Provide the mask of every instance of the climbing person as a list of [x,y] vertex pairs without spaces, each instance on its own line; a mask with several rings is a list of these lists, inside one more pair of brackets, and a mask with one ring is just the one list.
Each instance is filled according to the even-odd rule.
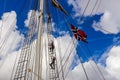
[[50,45],[50,52],[54,52],[53,51],[55,47],[54,46],[54,42],[52,41]]
[[50,64],[51,69],[55,69],[55,62],[56,58],[54,57],[53,56],[52,61]]

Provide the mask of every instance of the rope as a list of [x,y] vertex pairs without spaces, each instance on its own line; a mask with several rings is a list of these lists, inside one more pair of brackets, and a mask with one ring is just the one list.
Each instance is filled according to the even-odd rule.
[[[58,23],[59,19],[59,16],[58,9],[56,9],[56,13],[57,15],[56,20]],[[62,79],[64,80],[64,72],[62,70],[63,70],[61,65],[62,76]],[[58,65],[57,67],[57,75],[59,79],[60,80],[59,76],[60,74],[58,71]],[[59,35],[58,29],[57,31],[57,35]],[[58,28],[58,24],[56,24],[57,26]],[[59,63],[62,64],[62,62]],[[60,26],[59,25],[59,27],[60,27]],[[58,47],[59,47],[59,46],[58,45]],[[60,53],[61,53],[61,52],[60,51]],[[56,54],[56,53],[55,52],[55,54]],[[60,58],[60,55],[59,56]],[[56,61],[57,63],[57,60]]]
[[95,12],[98,12],[98,10],[102,2],[102,0],[99,0],[98,6]]
[[[103,27],[98,27],[97,25],[93,26],[102,30],[111,34],[115,34],[111,32],[102,28]],[[99,0],[96,0],[95,4],[91,12],[90,16],[92,16],[94,10],[97,5],[97,4]],[[100,0],[100,1],[97,8],[95,14],[97,12],[101,4],[102,0]]]
[[97,5],[97,4],[99,0],[96,0],[96,1],[92,10],[90,16],[92,16],[94,10]]
[[[84,10],[79,20],[79,22],[81,22],[82,18],[83,17],[88,6],[90,2],[90,0],[88,0],[88,1]],[[78,25],[79,27],[81,23],[80,23]]]
[[[5,35],[5,36],[1,42],[0,48],[1,46],[0,50],[0,54],[2,54],[2,50],[4,50],[5,45],[8,40],[8,38],[9,38],[11,34],[10,31],[11,30],[13,30],[13,27],[10,27]],[[12,24],[9,26],[13,26],[13,23]],[[14,22],[16,20],[12,21]],[[4,38],[5,38],[5,39],[4,40]],[[10,30],[9,30],[9,29],[10,29]]]
[[[32,23],[34,22],[35,19],[35,16],[33,17],[33,15],[36,13],[33,10],[30,19],[29,25],[31,29],[32,30],[28,31],[27,35],[29,36],[25,40],[23,44],[23,46],[27,45],[27,49],[24,49],[22,48],[21,54],[20,54],[19,61],[24,60],[27,58],[28,61],[27,61],[27,63],[25,64],[24,62],[23,64],[22,67],[17,67],[17,68],[21,68],[22,70],[21,70],[23,72],[24,66],[26,66],[25,69],[27,69],[27,67],[31,64],[29,62],[30,62],[31,50],[32,50],[32,47],[30,46],[30,43],[31,43],[31,39],[34,33],[34,30],[36,30],[34,29],[35,27],[34,26],[36,26],[36,24],[32,25]],[[27,75],[27,71],[25,71],[25,76],[27,80],[29,75]],[[23,74],[20,74],[18,73],[19,76],[22,76]],[[24,57],[21,56],[24,55]],[[34,20],[31,19],[34,19]],[[32,31],[30,32],[30,31]],[[30,49],[28,50],[28,49]],[[25,54],[26,53],[26,54]],[[17,73],[17,72],[16,72]]]
[[[58,45],[59,53],[60,53],[59,56],[61,68],[62,74],[62,79],[65,80],[63,69],[62,63],[61,52],[62,54],[61,49],[59,42],[58,40],[59,47]],[[60,16],[59,13],[57,9],[58,18],[58,22],[59,20],[60,22],[59,17]],[[58,74],[59,74],[59,73],[58,72]]]
[[[60,70],[62,73],[62,79],[65,80],[63,69],[62,63],[63,59],[62,61],[61,56],[62,51],[61,53],[61,48],[60,46],[59,48],[60,44],[61,43],[57,42],[59,44],[58,48],[60,53],[59,54],[60,64],[61,70]],[[60,75],[60,72],[59,73]]]
[[[32,62],[30,62],[30,58],[28,62],[29,62],[29,66],[27,67],[28,71],[29,74],[28,77],[29,75],[28,79],[28,80],[32,79],[31,80],[33,79],[33,77],[32,73],[29,73],[29,72],[33,71],[34,66],[35,62],[34,64],[35,60],[35,54],[33,55],[31,55],[31,60]],[[33,53],[35,53],[35,51],[34,51],[33,50],[35,49],[35,41],[31,47],[31,51],[32,51],[34,52]],[[32,60],[33,60],[34,61],[32,61]],[[30,69],[30,67],[31,67],[31,68]]]
[[[100,73],[103,79],[104,80],[106,80],[103,74],[100,69],[96,63],[96,61],[95,63],[96,67]],[[92,56],[92,55],[91,51],[87,45],[85,45],[87,48],[89,52],[90,56]],[[93,59],[95,61],[94,56]]]
[[[86,54],[82,47],[83,46],[80,46],[81,50],[87,59],[89,59]],[[91,66],[99,77],[100,79],[100,77],[93,65],[90,63]]]
[[[30,45],[31,43],[31,39],[34,35],[35,31],[35,27],[37,26],[37,21],[36,15],[34,11],[32,11],[32,12],[29,24],[30,30],[29,32],[28,30],[28,40],[26,44],[28,45],[28,49],[30,50],[26,50],[27,55],[25,56],[27,56],[27,60],[28,60],[26,64],[26,70],[28,68],[30,64],[31,56],[32,46]],[[36,5],[33,6],[37,6],[36,3],[36,0],[34,4]],[[29,75],[27,75],[27,79],[28,77],[29,79]],[[35,9],[37,7],[33,8]],[[34,25],[31,24],[35,23],[34,24]],[[35,22],[36,20],[36,23],[33,22]],[[25,73],[27,74],[27,72]],[[34,16],[34,17],[33,18],[33,16]]]
[[[14,62],[15,64],[14,63],[11,75],[10,80],[12,80],[15,69],[16,66],[19,53],[18,51]],[[24,42],[22,42],[21,47],[23,43]],[[21,41],[23,41],[22,39]]]
[[[86,75],[88,74],[86,73],[85,73]],[[85,69],[84,70],[85,72]],[[96,70],[95,69],[95,71],[96,71]],[[87,78],[88,80],[88,77]]]
[[[90,15],[91,16],[98,2],[98,0],[95,2],[95,4]],[[105,80],[104,76],[103,75],[100,70],[101,69],[98,69],[100,73],[104,80]],[[114,34],[112,33],[111,32],[106,30],[102,28],[101,29],[109,33]],[[101,3],[101,0],[99,4],[99,5],[96,11],[97,11]],[[96,25],[94,26],[98,28],[100,28],[96,26]],[[96,64],[97,68],[99,67],[97,66]]]
[[[5,38],[2,43],[1,45],[2,49],[4,46],[2,48],[2,44],[3,45],[5,45],[5,44],[7,40],[6,38],[9,38],[7,37],[11,34],[9,34],[11,29],[12,31],[12,28],[10,27],[7,32],[5,36]],[[10,16],[10,14],[9,14],[4,21],[5,23],[7,20]],[[21,13],[22,9],[21,8],[20,13]],[[2,24],[1,28],[3,26],[3,22]],[[7,0],[4,1],[7,2]],[[12,21],[15,22],[15,21],[16,20]],[[11,27],[13,24],[12,22],[12,24]],[[4,4],[4,6],[5,6],[5,5]],[[5,8],[4,9],[5,11]],[[1,48],[0,47],[0,49],[1,49]],[[20,15],[20,14],[19,14],[19,15]],[[8,34],[7,34],[7,33],[8,33]]]
[[29,70],[27,71],[32,73],[40,79],[44,80],[40,77],[42,76],[40,76],[34,72],[30,69],[27,69]]
[[48,80],[47,71],[48,73],[48,69],[47,65],[48,67],[47,63],[48,64],[47,60],[48,61],[47,59],[48,57],[47,53],[48,49],[47,51],[48,46],[47,48],[48,44],[47,46],[46,42],[48,42],[48,38],[47,40],[45,39],[45,50],[46,62],[46,80]]
[[14,36],[13,40],[14,39],[10,45],[11,47],[6,51],[6,55],[5,53],[4,56],[3,60],[0,65],[0,69],[2,67],[4,63],[7,58],[8,54],[7,53],[14,47],[13,44],[15,41],[16,43],[17,38],[14,38],[17,36]]
[[[80,59],[79,59],[82,66],[84,72],[87,80],[89,80],[88,76],[85,69],[83,64],[82,63]],[[68,26],[69,26],[69,24],[65,18],[64,19]],[[75,46],[76,42],[75,44],[73,39],[74,48]],[[77,55],[78,53],[76,49]],[[79,58],[80,58],[80,57],[79,56]]]

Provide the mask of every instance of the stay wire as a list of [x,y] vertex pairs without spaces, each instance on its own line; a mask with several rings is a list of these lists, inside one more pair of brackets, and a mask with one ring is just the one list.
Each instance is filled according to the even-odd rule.
[[[64,67],[64,70],[66,70],[66,68],[68,61],[71,55],[73,50],[73,46],[70,47],[70,45],[68,47],[70,47],[70,52],[69,52],[68,56],[63,64],[62,67]],[[67,48],[67,50],[65,51],[65,54],[67,53],[68,50],[68,48]],[[62,70],[59,71],[59,74]],[[63,61],[64,58],[62,60]],[[65,55],[63,56],[64,57]],[[70,43],[71,44],[71,43]]]
[[[91,12],[90,16],[92,16],[94,10],[97,5],[97,4],[99,0],[96,0],[95,4]],[[97,68],[104,80],[105,80],[105,79],[102,73],[96,63],[95,63]],[[97,11],[101,3],[101,0],[100,2],[97,9]],[[87,48],[90,54],[90,50],[87,45]],[[102,29],[105,31],[107,30]],[[108,31],[107,31],[107,32],[111,33]]]
[[[5,23],[6,21],[10,16],[10,14],[9,14],[4,21]],[[4,43],[7,39],[5,39],[2,44],[3,46]],[[22,9],[19,10],[21,10],[20,12],[21,14]],[[1,28],[3,26],[3,22],[2,24]],[[12,21],[14,22],[16,20]],[[20,15],[20,14],[19,13],[19,15]],[[1,48],[0,47],[0,49],[1,49]],[[13,23],[12,23],[12,24],[13,24]]]
[[[95,62],[96,67],[101,75],[102,76],[103,80],[106,80],[102,72],[96,63],[94,56],[93,59]],[[92,55],[91,51],[87,45],[85,45],[87,48],[91,57],[92,57]]]
[[[79,55],[79,60],[83,69],[84,72],[87,80],[89,80],[89,79],[84,66],[82,63],[80,56]],[[69,28],[69,24],[65,18],[64,18],[66,22],[68,25]],[[75,48],[75,46],[76,42],[75,44],[73,39],[72,38],[73,42]],[[77,50],[76,48],[76,53],[79,54]]]
[[[99,0],[96,0],[95,4],[91,12],[90,16],[92,16],[93,12],[96,6],[97,6],[97,3],[98,3],[98,6],[95,13],[97,13],[98,10],[102,2],[102,0],[99,1]],[[100,29],[108,33],[113,34],[115,34],[107,30],[102,28],[102,27],[98,27],[97,25],[94,25],[94,27],[95,27],[97,28]],[[99,2],[99,3],[98,2]]]
[[[28,57],[30,57],[31,54],[30,53],[31,53],[31,48],[29,43],[31,42],[31,40],[27,38],[26,39],[28,39],[28,40],[25,41],[23,44],[24,47],[25,45],[29,45],[30,48],[30,50],[28,51],[27,50],[23,51],[23,54],[25,52],[29,53],[30,54],[24,55],[27,56],[27,59],[28,59]],[[29,33],[30,35],[29,36],[31,36],[32,39],[32,36],[33,36],[33,30],[32,30],[32,33]],[[27,66],[26,66],[26,70],[29,64],[28,64],[28,61],[27,64],[26,64]],[[31,18],[30,18],[30,21],[31,21]],[[29,24],[29,26],[32,26]],[[31,13],[33,14],[34,12]],[[30,58],[29,61],[30,61]],[[25,75],[28,76],[28,75]],[[20,57],[19,58],[20,59]],[[31,15],[32,16],[32,15]],[[30,23],[30,22],[29,22]],[[26,42],[26,43],[25,42]]]
[[[35,72],[32,70],[34,70],[35,60],[35,56],[37,55],[34,54],[33,58],[33,66],[32,64],[31,71]],[[35,46],[36,42],[35,41],[33,49],[35,54],[35,51],[36,47]],[[32,76],[31,80],[33,79],[33,75],[31,74],[32,75],[31,78]]]
[[[39,61],[40,61],[38,65],[39,68],[40,66],[41,69],[38,70],[38,74],[34,72],[35,75],[39,77],[37,78],[40,78],[41,80],[42,76],[40,76],[39,75],[40,72],[40,75],[42,75],[41,70],[42,68],[42,63],[43,55],[41,54],[40,58],[41,57],[40,59],[39,57]],[[38,48],[42,50],[41,51],[40,53],[44,52],[43,51],[42,46],[41,48],[42,44],[42,41],[44,40],[41,40],[40,48]],[[40,32],[41,34],[42,35],[42,32]],[[41,31],[43,31],[42,29]],[[43,36],[41,36],[41,37],[42,37]],[[37,45],[37,42],[36,43]],[[36,54],[36,56],[37,56],[37,55]]]
[[48,80],[48,75],[47,77],[48,73],[47,74],[48,70],[48,58],[47,60],[48,56],[48,52],[47,47],[48,49],[47,45],[48,46],[46,43],[48,42],[48,38],[47,41],[45,38],[45,50],[46,62],[46,80]]
[[[69,54],[67,58],[62,66],[64,67],[64,70],[66,70],[68,62],[69,59],[72,54],[74,46],[71,46],[71,49]],[[70,70],[66,73],[65,79],[68,74]],[[72,63],[70,66],[71,68]],[[69,69],[70,69],[70,68],[69,67]]]
[[[56,67],[57,69],[55,73],[56,73],[56,75],[58,78],[60,80],[59,74],[58,71],[58,64]],[[52,29],[50,29],[51,32],[47,32],[50,34],[52,34],[52,33]],[[48,12],[46,13],[50,14],[49,10],[46,11]],[[49,5],[48,6],[50,5],[50,1],[49,0]],[[57,60],[56,58],[56,62],[59,62]],[[48,9],[50,8],[49,7],[47,7]],[[56,57],[56,52],[55,55]],[[52,24],[51,27],[52,28]],[[58,17],[57,18],[58,20]]]
[[[95,4],[93,10],[92,8],[91,16],[94,10],[96,5],[97,5],[98,1],[99,0],[97,0]],[[111,32],[104,30],[105,31],[111,33]],[[97,67],[98,67],[98,66],[97,65]],[[101,71],[100,72],[101,74]],[[104,80],[105,80],[105,79],[104,78]]]
[[[48,47],[47,41],[48,43],[48,34],[46,34],[45,45],[45,56],[46,68],[46,80],[48,80],[49,75],[48,77],[49,67],[48,69],[49,66],[48,61],[49,61],[48,57],[48,53],[49,51],[47,45]],[[46,11],[49,11],[48,7],[49,9],[49,5],[48,2],[49,1],[45,0],[45,5],[44,5],[46,12],[49,13]],[[47,24],[47,31],[48,29],[48,22]],[[47,20],[48,20],[48,19],[47,18]]]
[[[95,70],[95,72],[98,72]],[[66,19],[65,19],[66,20]],[[66,22],[67,22],[67,21]],[[69,23],[68,23],[69,24]],[[99,75],[98,75],[99,76]]]
[[[52,40],[50,37],[52,35],[52,30],[50,29],[50,26],[52,28],[52,23],[51,23],[51,19],[50,19],[50,22],[48,21],[48,17],[47,17],[47,41],[48,41],[48,46],[49,46],[49,41]],[[49,11],[49,2],[48,1],[46,2],[46,6],[45,7],[46,7],[46,13],[47,13],[47,16],[49,15],[49,16],[51,16],[50,11]],[[53,77],[53,74],[50,73],[50,68],[49,68],[49,78],[50,78],[50,76]],[[59,76],[59,74],[58,73],[54,72],[55,73],[55,77],[57,75]],[[48,55],[48,60],[50,62],[49,57],[50,55]],[[48,52],[49,52],[49,49],[48,49]],[[57,60],[56,60],[57,63]],[[57,67],[56,68],[58,69]],[[53,40],[54,41],[54,40]],[[48,54],[49,54],[49,53]],[[55,53],[56,54],[56,53]],[[50,66],[49,66],[50,67]],[[48,67],[47,68],[48,68]],[[57,71],[58,72],[58,71]]]
[[[62,76],[64,80],[64,76],[63,69],[61,68],[61,69],[58,73],[59,75],[62,70]],[[59,13],[57,9],[57,20],[58,22],[58,18],[59,14],[58,16]],[[57,34],[59,34],[58,30],[57,29]],[[62,67],[64,66],[61,65],[61,67]],[[58,48],[60,46],[59,44]],[[61,63],[63,61],[62,59]],[[58,26],[58,25],[57,24],[57,26]],[[60,26],[59,25],[59,27],[60,27]]]
[[[57,23],[59,21],[59,13],[58,10],[56,8],[57,18],[56,19],[57,19]],[[61,70],[62,70],[62,77],[63,77],[63,80],[64,80],[64,73],[63,73],[63,68],[62,65],[61,65]],[[58,68],[57,68],[57,74],[58,74],[58,76],[61,74],[58,72]],[[59,32],[58,32],[59,30],[57,29],[57,35],[59,35]],[[57,24],[57,27],[58,27],[58,24]],[[59,25],[59,27],[62,27]],[[59,53],[60,53],[60,50],[59,50]],[[59,55],[59,58],[60,58],[60,55]],[[59,63],[61,64],[62,62]],[[58,67],[58,64],[57,67]],[[60,77],[59,80],[60,80]],[[58,46],[59,47],[59,46]],[[61,60],[60,60],[61,61]]]
[[[9,38],[11,33],[10,33],[10,30],[14,30],[13,29],[13,26],[12,28],[11,26],[15,25],[13,23],[9,26],[11,27],[9,29],[11,29],[6,32],[8,33],[6,33],[4,38],[3,39],[0,44],[0,55],[1,53],[1,52],[4,48],[7,41],[8,41],[8,37]],[[12,21],[14,22],[16,20]]]
[[82,14],[79,20],[80,23],[77,25],[80,26],[81,22],[86,10],[87,9],[90,2],[90,0],[88,0],[88,1]]
[[[62,79],[65,80],[63,69],[62,62],[61,52],[62,54],[61,49],[61,45],[59,41],[57,41],[59,45],[58,46],[60,55],[59,53],[59,56],[60,62],[62,73]],[[59,22],[60,20],[59,19],[60,15],[57,9],[58,19]],[[59,27],[61,26],[60,24]],[[60,38],[60,40],[61,40],[61,39]]]
[[[93,69],[94,69],[97,74],[99,74],[97,72],[94,68],[92,64],[91,65]],[[88,58],[86,54],[84,52],[84,55]],[[66,74],[66,76],[67,76],[67,75]],[[100,75],[98,75],[98,76],[99,76]]]
[[[28,55],[27,60],[28,58],[28,63],[25,65],[27,66],[26,69],[30,67],[31,63],[30,65],[31,61],[30,63],[31,59],[32,55],[31,57],[32,53],[32,45],[33,45],[30,39],[28,43],[29,45],[30,43],[29,47],[29,51],[27,50],[28,51]],[[28,36],[32,38],[33,37],[35,33],[35,29],[34,28],[38,25],[36,24],[38,23],[34,23],[34,24],[31,29],[30,36]],[[37,18],[36,13],[34,13],[35,16],[33,22],[35,22],[36,21],[37,22]],[[30,76],[29,73],[27,77],[29,78],[32,74]]]
[[102,2],[102,0],[99,0],[99,2],[97,8],[95,12],[98,12],[98,8],[99,9]]
[[96,1],[92,10],[90,14],[91,17],[93,13],[93,12],[96,7],[99,0],[96,0]]
[[13,38],[14,39],[10,45],[12,47],[8,48],[9,49],[5,52],[7,53],[5,55],[4,53],[3,60],[0,65],[0,69],[2,67],[9,54],[8,55],[8,51],[9,51],[13,48],[13,44],[17,39],[15,35]]
[[[95,72],[97,73],[96,69]],[[92,65],[91,63],[92,67],[94,66]],[[98,74],[98,76],[99,76],[99,75]]]
[[[83,53],[88,60],[89,58],[87,56],[86,52],[84,50],[80,44],[80,48]],[[91,66],[93,70],[94,68],[95,73],[99,76],[100,80],[101,78],[100,76],[92,64],[90,63]]]
[[[13,76],[16,66],[18,58],[20,54],[20,51],[19,51],[15,54],[17,54],[15,59],[14,64],[12,69],[12,73],[10,79],[11,80],[12,80]],[[21,47],[23,43],[22,37],[21,40],[22,42],[20,46]]]
[[[72,52],[71,50],[69,54],[62,66],[66,68],[67,61],[68,61],[70,56],[71,56],[72,53],[71,52]],[[67,48],[63,57],[62,60],[64,59],[65,55],[67,52],[69,48],[72,43],[70,42],[68,47]],[[72,51],[72,46],[71,45],[71,49]],[[61,71],[60,69],[60,71],[59,74]],[[68,23],[67,25],[69,25]]]

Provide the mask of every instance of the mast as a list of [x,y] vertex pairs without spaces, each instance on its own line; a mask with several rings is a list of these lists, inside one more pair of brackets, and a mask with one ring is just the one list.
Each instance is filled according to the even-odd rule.
[[[33,10],[31,14],[31,15],[28,27],[29,27],[29,30],[27,34],[27,36],[24,40],[23,43],[22,47],[23,46],[20,53],[19,59],[17,63],[17,65],[15,62],[15,67],[13,69],[13,74],[11,76],[11,80],[42,80],[42,55],[41,43],[42,39],[41,41],[42,37],[41,39],[42,33],[42,28],[43,24],[42,26],[43,20],[43,7],[44,2],[43,0],[41,0],[37,2],[40,2],[39,13],[40,14],[39,17],[38,35],[38,37],[35,45],[36,47],[36,49],[34,47],[34,50],[33,50],[34,43],[33,41],[33,45],[31,42],[36,30],[36,25],[37,27],[36,23],[37,23],[36,11]],[[32,50],[34,51],[37,50],[35,51],[37,52],[32,52]]]
[[54,39],[52,35],[52,23],[50,14],[49,13],[47,14],[48,16],[47,26],[48,30],[47,34],[48,36],[48,61],[49,65],[48,63],[49,67],[48,65],[49,73],[49,79],[47,80],[60,80],[58,70],[57,58],[56,53],[56,48],[54,44],[54,42],[55,44]]
[[39,18],[39,22],[38,33],[38,37],[36,45],[36,56],[35,60],[36,58],[35,63],[35,73],[38,74],[39,77],[36,77],[35,75],[34,80],[42,80],[42,52],[41,45],[42,37],[41,39],[42,35],[42,31],[43,21],[43,11],[44,1],[42,0],[38,1],[40,2],[40,7],[39,8],[40,10],[39,15],[40,13]]

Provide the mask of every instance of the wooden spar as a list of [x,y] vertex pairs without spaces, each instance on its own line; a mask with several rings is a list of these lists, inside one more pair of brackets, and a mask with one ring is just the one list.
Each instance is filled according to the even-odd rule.
[[39,3],[40,1],[40,8],[39,6],[40,12],[39,21],[38,34],[37,42],[36,47],[36,56],[35,60],[36,58],[35,63],[35,74],[36,74],[41,77],[34,77],[34,80],[42,80],[42,54],[41,43],[42,39],[41,41],[42,34],[43,22],[43,12],[44,0],[40,0]]

